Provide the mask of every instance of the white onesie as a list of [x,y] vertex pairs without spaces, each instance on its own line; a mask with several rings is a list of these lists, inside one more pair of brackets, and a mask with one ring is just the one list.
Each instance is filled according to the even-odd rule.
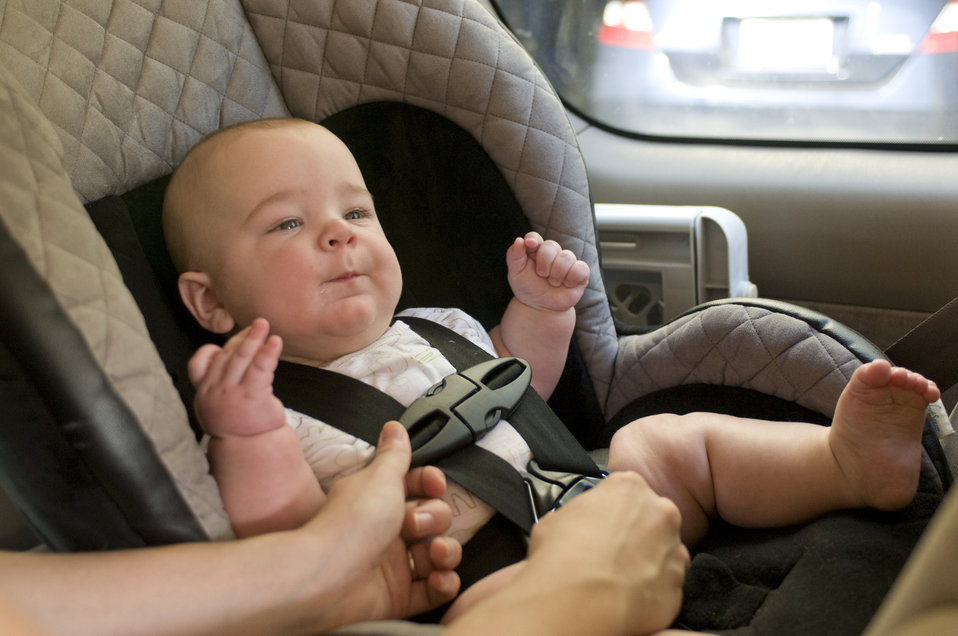
[[[411,309],[402,312],[383,336],[369,346],[328,363],[297,359],[290,360],[337,372],[362,381],[388,394],[404,406],[410,404],[443,378],[457,370],[431,345],[400,320],[403,315],[425,318],[446,326],[495,355],[494,347],[487,333],[475,319],[458,309]],[[286,422],[296,430],[305,456],[325,492],[337,479],[357,471],[371,461],[375,451],[373,446],[330,425],[288,408]],[[451,506],[453,513],[452,526],[447,534],[464,543],[494,514],[493,509],[450,479],[444,500]],[[524,470],[531,458],[529,447],[511,425],[501,421],[477,445],[498,455],[520,470]]]

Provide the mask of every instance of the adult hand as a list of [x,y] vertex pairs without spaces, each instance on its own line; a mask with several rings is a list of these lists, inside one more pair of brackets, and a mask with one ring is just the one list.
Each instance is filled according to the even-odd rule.
[[[607,591],[619,601],[612,609],[621,610],[621,633],[647,633],[668,627],[678,615],[682,598],[682,587],[691,557],[679,537],[681,517],[677,507],[669,500],[654,493],[642,477],[634,472],[613,473],[595,488],[570,502],[566,507],[545,517],[533,530],[529,552],[529,574],[558,577],[562,573],[578,573],[581,585]],[[619,614],[614,611],[608,614],[609,619]]]
[[454,620],[446,633],[452,635],[487,633],[547,633],[551,635],[594,633],[608,636],[651,633],[670,626],[679,612],[684,578],[689,564],[689,553],[679,538],[680,514],[674,503],[655,494],[638,474],[622,472],[613,474],[589,492],[580,495],[563,508],[544,517],[533,529],[527,563],[516,570],[513,580]]
[[426,611],[452,599],[458,593],[459,579],[454,570],[461,557],[461,546],[455,539],[434,536],[447,530],[451,523],[452,515],[448,505],[437,499],[445,491],[445,478],[437,468],[427,467],[408,471],[411,454],[409,439],[405,429],[396,422],[389,422],[383,429],[375,458],[368,467],[336,483],[318,517],[303,528],[308,531],[313,523],[322,528],[321,536],[328,537],[330,525],[336,528],[337,544],[317,546],[316,551],[325,564],[316,563],[318,568],[326,567],[323,577],[340,576],[338,616],[333,623],[342,624],[366,620],[407,617]]

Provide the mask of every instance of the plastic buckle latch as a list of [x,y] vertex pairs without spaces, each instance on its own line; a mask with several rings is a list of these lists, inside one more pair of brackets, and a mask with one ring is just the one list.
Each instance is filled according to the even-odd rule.
[[412,465],[417,466],[433,462],[480,439],[515,408],[529,386],[532,372],[527,362],[519,358],[505,357],[487,361],[446,377],[410,405],[399,419],[409,432],[413,448]]
[[556,510],[564,505],[580,494],[596,486],[608,474],[604,472],[599,476],[591,476],[568,472],[543,469],[534,458],[529,463],[523,477],[528,490],[534,522],[549,512]]

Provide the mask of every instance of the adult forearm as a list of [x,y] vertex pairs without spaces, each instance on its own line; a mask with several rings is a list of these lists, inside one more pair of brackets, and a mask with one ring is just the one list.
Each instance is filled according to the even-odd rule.
[[589,581],[557,572],[538,572],[534,569],[526,568],[509,584],[475,605],[459,617],[443,632],[443,636],[475,636],[485,634],[496,634],[503,636],[533,634],[548,634],[552,636],[577,636],[583,634],[598,634],[609,636],[624,634],[625,598],[599,581]]
[[[329,582],[343,580],[335,576],[337,564],[312,561],[300,553],[304,539],[313,539],[291,533],[270,535],[237,542],[192,544],[129,551],[71,554],[0,553],[0,595],[50,634],[173,634],[314,633],[340,624],[326,609],[336,607]],[[315,575],[325,567],[328,577]],[[310,554],[321,555],[323,551],[313,550]]]
[[[447,532],[452,516],[448,506],[434,497],[441,495],[445,485],[437,469],[423,468],[409,472],[410,444],[404,427],[392,421],[383,428],[376,456],[368,467],[336,482],[320,514],[297,530],[269,534],[236,541],[198,543],[120,551],[77,554],[0,553],[0,619],[4,601],[50,634],[236,634],[257,633],[282,634],[319,633],[347,623],[415,615],[449,601],[458,591],[458,580],[453,571],[462,555],[458,543],[449,538],[431,538]],[[409,550],[415,550],[422,577],[410,577]]]

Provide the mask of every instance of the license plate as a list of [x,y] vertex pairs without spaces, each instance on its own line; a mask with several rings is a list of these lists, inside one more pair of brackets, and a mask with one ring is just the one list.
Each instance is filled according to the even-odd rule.
[[824,71],[831,72],[836,64],[835,45],[835,26],[833,20],[826,18],[746,18],[739,21],[737,48],[735,57],[736,65],[743,70],[790,72]]

